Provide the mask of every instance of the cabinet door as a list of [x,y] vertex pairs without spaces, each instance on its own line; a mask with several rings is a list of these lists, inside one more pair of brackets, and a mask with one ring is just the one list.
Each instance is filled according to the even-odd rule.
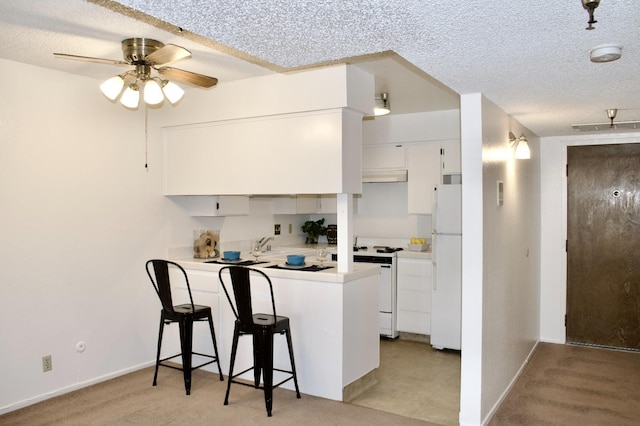
[[318,196],[314,194],[313,195],[306,194],[302,195],[296,195],[296,212],[299,214],[313,214],[317,212],[318,208]]
[[220,216],[245,215],[249,214],[249,196],[189,196],[189,212],[191,216]]
[[317,212],[318,206],[318,195],[306,195],[276,196],[272,197],[273,205],[273,214],[312,214]]
[[459,141],[455,142],[448,142],[441,144],[441,158],[442,174],[461,174],[461,161],[460,156],[461,152],[460,143]]
[[362,166],[363,170],[378,169],[401,169],[405,168],[405,148],[401,145],[376,145],[366,146],[363,146],[363,161]]
[[322,194],[318,196],[318,205],[319,203],[318,213],[323,214],[333,214],[337,213],[337,198],[335,194]]
[[402,331],[421,334],[430,334],[431,288],[432,290],[432,262],[428,259],[414,259],[398,258],[398,265],[397,326],[399,331]]
[[433,189],[440,181],[440,144],[425,143],[407,146],[406,153],[406,158],[408,174],[408,214],[432,214],[432,197]]

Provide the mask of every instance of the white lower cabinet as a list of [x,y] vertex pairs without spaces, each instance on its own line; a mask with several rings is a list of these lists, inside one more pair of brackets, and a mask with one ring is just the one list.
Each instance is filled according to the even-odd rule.
[[403,258],[398,258],[397,281],[397,327],[398,331],[430,335],[431,305],[431,294],[433,274],[432,273],[432,264],[430,259]]

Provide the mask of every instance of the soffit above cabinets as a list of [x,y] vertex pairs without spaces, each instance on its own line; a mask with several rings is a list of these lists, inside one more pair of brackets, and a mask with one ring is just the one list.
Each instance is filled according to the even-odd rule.
[[353,65],[375,76],[375,92],[379,94],[384,92],[388,93],[391,109],[391,114],[402,114],[459,109],[460,105],[460,99],[458,94],[411,64],[398,55],[394,54],[389,54],[381,57],[363,62],[357,62]]

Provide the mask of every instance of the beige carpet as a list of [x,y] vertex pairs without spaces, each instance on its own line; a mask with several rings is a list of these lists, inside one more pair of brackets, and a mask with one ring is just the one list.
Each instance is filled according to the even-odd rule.
[[609,350],[590,347],[541,343],[538,347],[530,362],[508,396],[496,413],[489,425],[495,426],[504,425],[640,425],[640,353]]
[[194,372],[191,395],[185,396],[181,372],[161,367],[157,387],[152,387],[153,368],[143,370],[64,395],[0,416],[0,425],[186,425],[305,425],[431,425],[429,423],[367,408],[310,396],[303,394],[301,399],[296,399],[294,392],[279,388],[274,391],[273,417],[267,418],[262,391],[239,385],[232,385],[229,406],[223,405],[226,382],[220,382],[216,375],[198,370]]

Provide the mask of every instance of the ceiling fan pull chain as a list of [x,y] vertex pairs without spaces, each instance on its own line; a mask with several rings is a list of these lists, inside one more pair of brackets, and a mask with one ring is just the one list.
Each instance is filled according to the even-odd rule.
[[144,109],[145,107],[145,130],[144,128],[145,136],[145,169],[148,170],[148,108],[146,104],[145,103]]

